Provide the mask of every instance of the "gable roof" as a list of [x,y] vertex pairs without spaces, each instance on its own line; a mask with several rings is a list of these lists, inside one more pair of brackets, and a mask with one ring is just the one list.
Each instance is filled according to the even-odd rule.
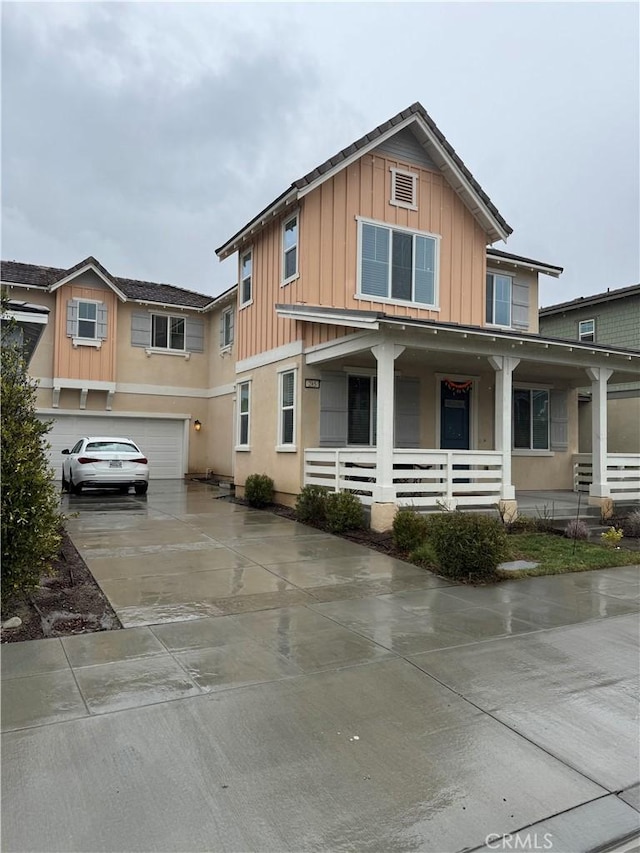
[[32,287],[52,292],[85,269],[93,267],[112,287],[128,301],[132,301],[205,310],[220,297],[212,297],[172,285],[114,277],[92,256],[68,269],[55,268],[13,261],[0,261],[0,279],[3,284],[11,284]]
[[416,102],[360,138],[297,180],[226,242],[215,251],[221,260],[235,252],[249,235],[260,229],[292,203],[305,195],[317,186],[403,128],[410,126],[437,166],[493,241],[500,239],[506,240],[513,230],[509,225],[422,105]]
[[544,307],[539,310],[539,316],[542,317],[591,306],[620,299],[640,296],[640,284],[621,288],[587,296],[580,297],[573,300]]

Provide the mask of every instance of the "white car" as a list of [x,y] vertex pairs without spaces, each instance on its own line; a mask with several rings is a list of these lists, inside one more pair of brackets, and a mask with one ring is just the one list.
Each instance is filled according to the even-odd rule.
[[96,436],[80,438],[71,450],[67,449],[62,451],[64,458],[62,468],[62,490],[80,494],[85,486],[98,488],[118,487],[120,492],[125,495],[132,485],[137,495],[145,495],[148,489],[149,472],[148,461],[138,446],[130,438]]

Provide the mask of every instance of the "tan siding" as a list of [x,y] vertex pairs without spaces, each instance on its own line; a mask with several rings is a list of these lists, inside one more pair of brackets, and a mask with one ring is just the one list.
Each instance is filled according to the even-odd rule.
[[[269,226],[254,239],[254,304],[240,312],[238,326],[240,345],[238,355],[241,359],[297,340],[294,322],[276,319],[274,305],[280,302],[383,311],[392,316],[406,316],[468,324],[483,325],[486,237],[471,214],[440,173],[379,155],[367,154],[310,193],[300,203],[299,280],[280,288],[281,219]],[[356,298],[358,259],[357,216],[440,235],[439,312],[408,305],[395,305]],[[418,211],[390,205],[390,171],[392,167],[404,168],[418,175]],[[314,344],[327,339],[317,329],[310,337]]]
[[[90,276],[96,281],[94,286],[88,275],[56,290],[55,342],[54,347],[54,376],[63,378],[84,379],[91,381],[115,381],[116,366],[115,362],[117,323],[117,297],[112,291],[102,284],[96,276]],[[100,300],[107,305],[108,314],[107,339],[103,341],[99,349],[92,346],[73,346],[71,338],[66,335],[67,309],[67,301],[74,298]]]

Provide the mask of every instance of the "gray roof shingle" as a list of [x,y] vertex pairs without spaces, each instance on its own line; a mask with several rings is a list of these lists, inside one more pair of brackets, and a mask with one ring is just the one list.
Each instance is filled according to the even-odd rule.
[[2,282],[47,289],[59,281],[90,263],[95,266],[130,300],[157,303],[202,309],[207,307],[217,298],[167,284],[134,280],[112,276],[95,258],[90,257],[68,269],[55,268],[13,261],[0,261],[0,278]]

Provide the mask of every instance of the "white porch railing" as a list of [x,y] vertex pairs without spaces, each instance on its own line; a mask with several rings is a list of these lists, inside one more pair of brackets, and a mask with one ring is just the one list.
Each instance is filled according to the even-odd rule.
[[[502,484],[502,453],[498,451],[461,451],[406,449],[394,449],[393,454],[393,501],[399,505],[429,508],[443,504],[447,507],[493,505],[500,500]],[[317,448],[305,450],[304,482],[326,487],[335,491],[350,491],[358,495],[362,503],[369,505],[376,499],[376,447],[359,449],[345,448]]]
[[[607,453],[607,482],[613,500],[640,500],[640,454],[629,454]],[[592,454],[578,454],[573,456],[574,484],[574,492],[589,492],[589,488],[592,482]]]

